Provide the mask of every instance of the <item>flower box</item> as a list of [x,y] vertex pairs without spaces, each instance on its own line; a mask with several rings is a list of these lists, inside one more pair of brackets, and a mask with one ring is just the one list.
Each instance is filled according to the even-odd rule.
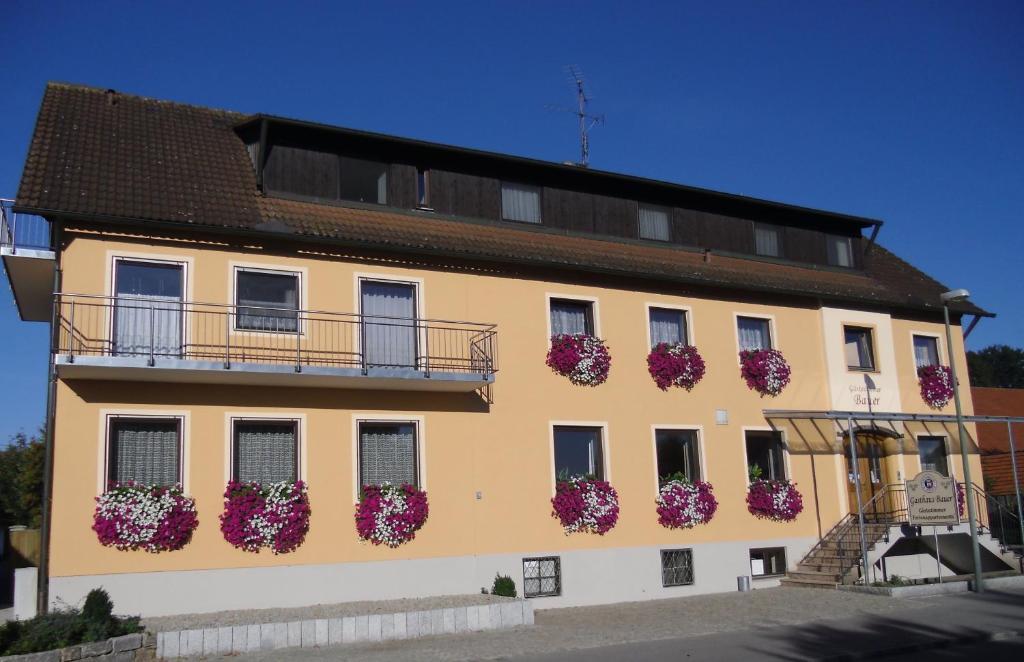
[[587,532],[603,535],[616,525],[619,513],[618,493],[608,482],[579,476],[557,482],[555,495],[552,499],[552,516],[559,520],[566,535],[577,532]]
[[918,374],[921,397],[929,406],[935,409],[941,409],[954,397],[952,375],[950,367],[938,365],[927,365],[918,368]]
[[672,529],[686,529],[710,522],[717,510],[718,503],[713,493],[713,485],[704,481],[669,480],[661,486],[656,502],[659,522],[662,526]]
[[780,394],[789,383],[791,378],[791,369],[780,351],[773,349],[763,349],[759,350],[744,350],[739,353],[741,366],[741,375],[750,389],[758,392],[762,397],[766,395],[774,397]]
[[302,544],[309,529],[310,519],[310,509],[306,484],[302,481],[288,481],[266,484],[230,481],[224,493],[224,510],[220,517],[221,531],[226,541],[238,548],[257,554],[262,548],[268,548],[275,554],[292,552]]
[[647,359],[648,369],[658,388],[665,390],[673,386],[683,388],[689,391],[704,377],[706,370],[706,365],[696,347],[685,345],[681,343],[672,344],[660,343],[650,351]]
[[586,334],[560,334],[551,337],[551,346],[547,354],[546,363],[555,373],[567,377],[574,385],[591,386],[601,385],[607,379],[611,364],[610,352],[602,339]]
[[803,503],[802,496],[796,488],[796,484],[788,480],[777,480],[755,479],[750,483],[746,499],[749,512],[756,517],[779,522],[787,522],[795,520],[797,516],[803,509]]
[[360,500],[356,508],[355,521],[359,537],[376,545],[383,544],[393,548],[414,539],[416,531],[422,527],[427,519],[429,510],[426,492],[408,484],[397,486],[386,484],[380,486],[370,485],[362,487]]
[[194,499],[183,494],[181,486],[164,487],[126,483],[119,484],[115,483],[103,494],[96,498],[93,528],[101,544],[123,550],[143,550],[153,553],[178,550],[187,545],[199,523]]

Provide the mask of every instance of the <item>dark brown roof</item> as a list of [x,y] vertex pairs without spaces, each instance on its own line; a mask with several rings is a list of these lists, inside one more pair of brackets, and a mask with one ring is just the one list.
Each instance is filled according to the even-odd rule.
[[[559,267],[699,284],[707,284],[927,311],[942,310],[938,295],[947,288],[879,246],[874,247],[863,273],[782,264],[715,254],[707,263],[701,253],[681,248],[569,234],[562,231],[497,222],[473,222],[425,213],[311,203],[264,196],[258,192],[252,162],[233,128],[250,116],[53,82],[46,89],[15,204],[22,211],[109,221],[179,223],[249,232],[284,232],[303,237],[372,248]],[[989,314],[969,303],[961,312]]]
[[[997,416],[1024,417],[1024,389],[981,387],[972,386],[971,391],[974,413],[978,415]],[[1006,423],[977,423],[978,443],[982,452],[1009,452],[1009,437]],[[1024,445],[1024,424],[1016,423],[1012,427],[1018,449]]]

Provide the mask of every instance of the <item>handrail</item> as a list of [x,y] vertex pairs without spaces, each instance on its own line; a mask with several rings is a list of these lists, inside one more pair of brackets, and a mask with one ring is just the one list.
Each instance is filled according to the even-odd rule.
[[51,250],[51,227],[49,222],[46,218],[39,216],[13,212],[15,201],[7,198],[0,198],[0,246],[10,247],[12,252],[16,254],[19,248],[42,250]]

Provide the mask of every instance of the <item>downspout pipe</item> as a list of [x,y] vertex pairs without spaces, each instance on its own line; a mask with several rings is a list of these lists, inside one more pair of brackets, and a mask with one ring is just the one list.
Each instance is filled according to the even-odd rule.
[[[60,313],[58,299],[54,295],[50,326],[50,342],[47,348],[47,378],[46,415],[44,433],[44,459],[43,494],[41,506],[40,558],[37,576],[37,614],[44,614],[48,612],[49,600],[49,577],[50,545],[52,514],[52,493],[55,433],[56,384],[56,371],[52,353],[57,343],[60,326],[57,320]],[[62,234],[60,224],[52,221],[53,227],[51,239],[55,254],[55,265],[53,285],[53,293],[61,292],[61,256]]]

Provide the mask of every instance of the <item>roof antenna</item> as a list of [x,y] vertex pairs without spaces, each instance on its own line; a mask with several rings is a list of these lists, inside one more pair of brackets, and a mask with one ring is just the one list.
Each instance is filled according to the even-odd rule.
[[580,145],[580,160],[576,165],[586,168],[589,164],[589,131],[596,125],[603,125],[605,121],[605,115],[591,114],[587,112],[587,105],[592,99],[586,92],[583,76],[579,69],[576,65],[567,65],[565,69],[575,90],[577,98],[577,107],[574,109],[549,105],[546,107],[550,110],[568,112],[577,116]]

